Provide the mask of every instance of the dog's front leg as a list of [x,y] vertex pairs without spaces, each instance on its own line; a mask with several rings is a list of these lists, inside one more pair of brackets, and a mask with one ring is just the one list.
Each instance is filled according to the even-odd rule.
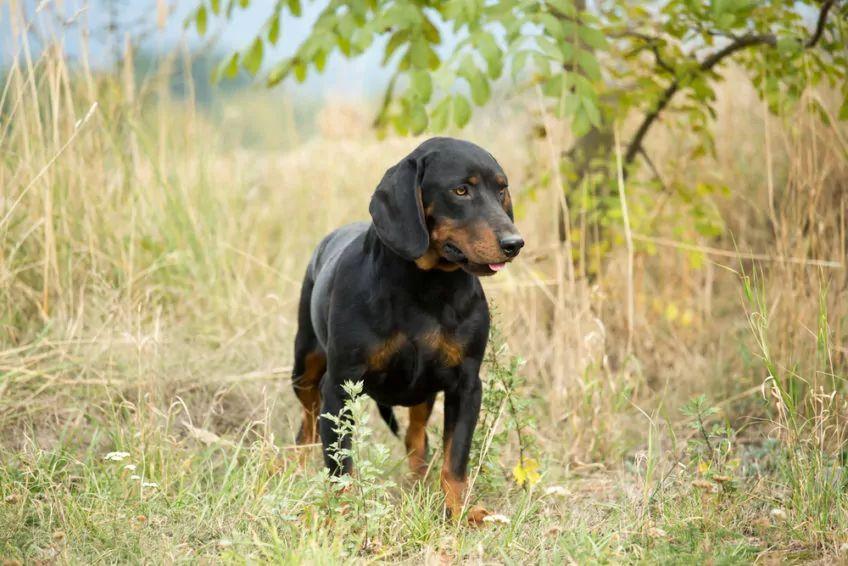
[[[445,393],[444,410],[445,415],[444,428],[444,461],[441,473],[441,483],[446,499],[446,505],[452,517],[458,518],[462,511],[467,480],[467,470],[472,439],[481,404],[482,386],[475,367],[473,373],[464,371],[464,382],[457,390]],[[487,514],[483,507],[471,506],[467,514],[468,521],[475,524],[480,523]]]

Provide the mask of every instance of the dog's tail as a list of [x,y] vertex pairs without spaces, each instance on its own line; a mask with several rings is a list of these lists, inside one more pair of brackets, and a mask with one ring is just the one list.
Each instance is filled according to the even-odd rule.
[[393,411],[392,406],[380,404],[378,402],[378,407],[379,413],[390,429],[395,436],[399,436],[399,424]]

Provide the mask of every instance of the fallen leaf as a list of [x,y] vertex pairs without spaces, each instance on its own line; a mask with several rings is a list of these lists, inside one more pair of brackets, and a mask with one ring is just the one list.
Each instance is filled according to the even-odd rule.
[[667,538],[667,533],[663,529],[656,527],[650,527],[646,533],[652,538]]
[[207,445],[218,443],[229,445],[233,445],[231,441],[225,440],[213,432],[208,430],[196,427],[187,421],[183,420],[182,424],[187,430],[190,436]]

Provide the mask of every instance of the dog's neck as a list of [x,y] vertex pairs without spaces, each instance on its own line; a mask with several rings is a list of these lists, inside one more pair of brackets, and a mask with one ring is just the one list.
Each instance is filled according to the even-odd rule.
[[391,266],[397,266],[405,270],[412,270],[417,276],[455,274],[470,277],[475,277],[463,271],[458,264],[448,261],[439,255],[438,251],[433,246],[429,247],[423,255],[413,261],[407,259],[399,255],[386,245],[379,237],[373,223],[366,233],[364,245],[366,252],[377,262]]

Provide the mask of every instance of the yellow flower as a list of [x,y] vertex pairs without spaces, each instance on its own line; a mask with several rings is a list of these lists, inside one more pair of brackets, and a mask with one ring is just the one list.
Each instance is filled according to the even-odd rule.
[[539,465],[536,459],[528,458],[519,461],[513,469],[513,474],[515,481],[520,485],[524,485],[526,481],[531,486],[537,483],[541,477],[538,471]]

